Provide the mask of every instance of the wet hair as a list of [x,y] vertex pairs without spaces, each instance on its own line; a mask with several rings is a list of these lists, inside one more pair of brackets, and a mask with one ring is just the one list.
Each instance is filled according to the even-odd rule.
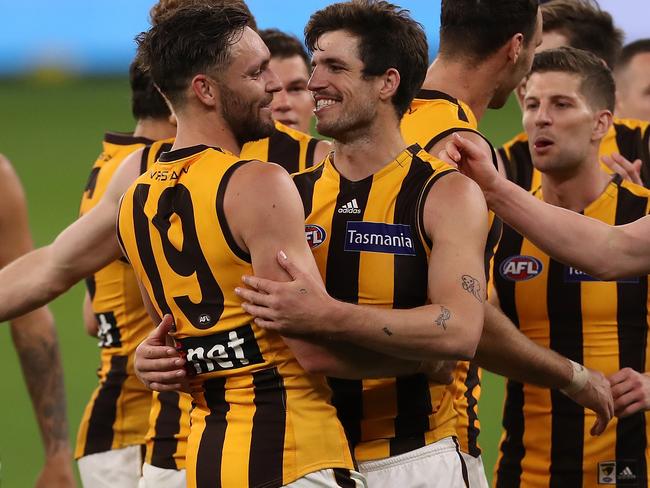
[[132,114],[136,120],[149,118],[156,119],[167,119],[171,113],[167,104],[155,86],[149,74],[142,69],[139,63],[138,58],[131,63],[129,70],[129,79],[131,91],[131,102]]

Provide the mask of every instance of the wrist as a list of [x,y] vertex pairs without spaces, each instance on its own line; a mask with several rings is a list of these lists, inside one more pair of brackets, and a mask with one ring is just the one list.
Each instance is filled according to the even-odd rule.
[[589,372],[587,368],[580,364],[573,361],[569,360],[571,365],[572,371],[572,376],[570,382],[564,387],[560,391],[568,396],[574,395],[582,390],[589,381]]
[[328,338],[334,340],[344,340],[341,336],[345,328],[343,325],[346,318],[346,303],[342,302],[330,297],[328,306],[323,308],[323,319],[321,323],[326,324],[326,330],[325,332]]

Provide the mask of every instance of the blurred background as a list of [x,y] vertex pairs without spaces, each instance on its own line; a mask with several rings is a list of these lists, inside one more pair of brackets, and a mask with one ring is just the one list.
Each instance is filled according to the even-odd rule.
[[[26,0],[19,2],[0,0],[0,152],[9,157],[22,179],[28,198],[32,232],[36,246],[48,244],[62,229],[76,218],[81,194],[91,167],[101,148],[104,131],[128,131],[132,129],[127,69],[135,51],[133,38],[148,27],[148,12],[154,0]],[[29,487],[33,482],[43,459],[39,435],[7,327],[0,329],[0,369],[6,395],[0,404],[0,476],[3,487]],[[52,304],[58,327],[65,372],[71,440],[73,444],[82,411],[96,383],[95,369],[99,366],[97,340],[86,336],[81,321],[82,286],[78,285]],[[276,27],[300,36],[310,13],[331,2],[325,0],[246,0],[261,28]],[[489,477],[496,457],[502,404],[503,382],[498,378],[486,375],[480,407],[485,466]],[[626,31],[626,42],[648,35],[646,10],[648,0],[600,0],[601,7],[613,13],[616,23]],[[496,146],[520,131],[519,109],[512,100],[503,111],[487,113],[482,129]],[[439,3],[426,0],[396,0],[426,27],[433,58],[438,48]]]

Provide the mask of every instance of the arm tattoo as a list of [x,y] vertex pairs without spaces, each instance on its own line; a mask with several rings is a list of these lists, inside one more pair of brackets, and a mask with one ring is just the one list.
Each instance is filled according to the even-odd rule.
[[387,327],[385,327],[382,329],[385,334],[389,336],[392,336],[393,334],[391,330]]
[[451,314],[449,310],[443,306],[441,306],[441,314],[439,315],[435,321],[435,324],[440,327],[442,327],[445,331],[447,328],[447,324],[446,322],[451,318]]
[[461,283],[464,290],[471,294],[481,303],[483,303],[484,297],[483,297],[480,284],[478,280],[469,275],[463,275],[461,279]]

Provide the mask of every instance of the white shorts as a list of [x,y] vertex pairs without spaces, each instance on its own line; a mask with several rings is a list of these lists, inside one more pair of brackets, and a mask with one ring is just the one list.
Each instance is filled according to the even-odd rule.
[[83,488],[137,488],[142,474],[143,455],[141,446],[137,445],[88,455],[82,457],[77,461]]
[[355,471],[344,469],[325,469],[308,474],[282,488],[368,488],[365,478],[359,473]]
[[461,452],[466,464],[468,473],[469,485],[472,488],[490,488],[487,480],[483,463],[481,456],[475,457],[461,451]]
[[186,488],[186,471],[184,470],[163,469],[146,463],[143,466],[142,477],[138,488]]
[[359,471],[366,477],[369,488],[469,488],[467,469],[458,447],[457,441],[452,437],[447,437],[437,442],[404,454],[375,461],[368,461],[359,463]]

